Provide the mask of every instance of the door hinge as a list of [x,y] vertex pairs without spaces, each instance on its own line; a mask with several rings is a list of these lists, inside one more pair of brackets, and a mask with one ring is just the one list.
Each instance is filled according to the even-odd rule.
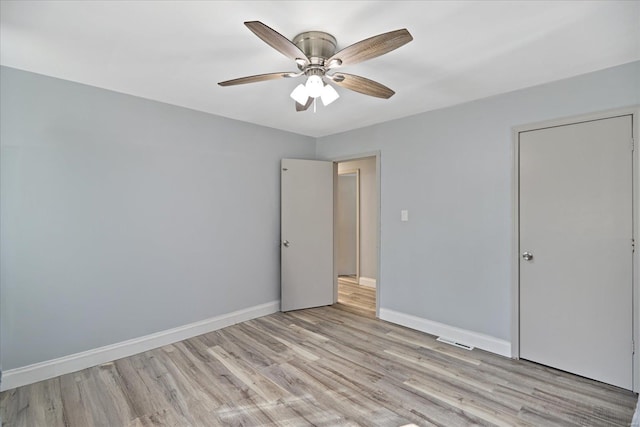
[[634,137],[631,137],[631,142],[630,140],[631,147],[631,151],[633,152],[635,148],[635,146]]
[[635,239],[633,238],[632,237],[631,242],[632,251],[634,254],[635,250]]
[[632,341],[632,355],[635,354],[635,344],[633,340]]

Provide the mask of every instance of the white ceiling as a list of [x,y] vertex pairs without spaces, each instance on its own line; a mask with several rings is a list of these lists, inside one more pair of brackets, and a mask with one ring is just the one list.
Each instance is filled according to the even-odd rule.
[[[0,64],[13,67],[314,137],[323,136],[622,64],[640,59],[640,2],[636,1],[429,1],[46,1],[0,1]],[[371,36],[406,27],[415,38],[412,42],[388,54],[341,70],[373,79],[397,91],[388,101],[337,88],[342,98],[326,108],[319,104],[316,112],[296,113],[289,93],[303,78],[272,81],[222,88],[216,82],[255,74],[297,70],[292,62],[259,39],[242,22],[257,19],[289,38],[306,30],[323,30],[336,36],[339,49]]]

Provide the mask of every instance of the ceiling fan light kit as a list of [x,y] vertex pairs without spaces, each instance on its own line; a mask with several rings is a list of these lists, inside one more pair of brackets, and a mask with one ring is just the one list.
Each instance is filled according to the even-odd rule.
[[305,105],[310,98],[314,99],[320,97],[324,106],[327,106],[339,98],[339,94],[337,92],[331,85],[327,84],[317,75],[312,75],[307,80],[306,84],[300,84],[294,89],[290,95],[290,97],[300,104]]
[[296,63],[299,72],[278,72],[244,77],[217,83],[221,86],[229,86],[283,78],[306,77],[306,83],[295,87],[289,96],[296,101],[296,111],[305,111],[319,97],[325,107],[339,98],[339,94],[324,78],[341,87],[367,95],[385,99],[390,98],[395,92],[380,83],[355,75],[338,72],[329,73],[334,69],[342,66],[355,64],[387,53],[400,47],[414,39],[406,29],[396,30],[369,38],[349,46],[336,53],[337,42],[333,35],[320,31],[309,31],[298,34],[292,41],[259,21],[249,21],[244,24],[266,43]]
[[300,84],[291,92],[290,97],[300,104],[306,104],[307,101],[309,97],[308,92],[304,84]]
[[310,97],[315,98],[319,97],[321,95],[324,85],[324,81],[323,83],[321,76],[316,75],[309,76],[305,85],[305,89]]
[[337,92],[331,85],[327,84],[326,83],[321,94],[321,99],[324,106],[326,106],[330,104],[339,98],[339,94]]

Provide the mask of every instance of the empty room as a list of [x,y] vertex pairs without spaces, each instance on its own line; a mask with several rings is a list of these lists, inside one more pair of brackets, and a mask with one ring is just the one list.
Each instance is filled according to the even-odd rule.
[[636,245],[640,227],[639,127],[640,99],[640,1],[37,1],[0,0],[0,426],[97,426],[619,426],[640,425],[640,272]]

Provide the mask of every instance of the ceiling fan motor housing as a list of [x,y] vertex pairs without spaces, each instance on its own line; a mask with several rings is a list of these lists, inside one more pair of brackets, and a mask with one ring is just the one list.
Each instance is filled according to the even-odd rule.
[[337,43],[335,37],[328,33],[320,31],[308,31],[299,34],[293,38],[292,42],[304,53],[311,62],[312,65],[318,65],[323,66],[326,59],[332,57],[336,50]]

